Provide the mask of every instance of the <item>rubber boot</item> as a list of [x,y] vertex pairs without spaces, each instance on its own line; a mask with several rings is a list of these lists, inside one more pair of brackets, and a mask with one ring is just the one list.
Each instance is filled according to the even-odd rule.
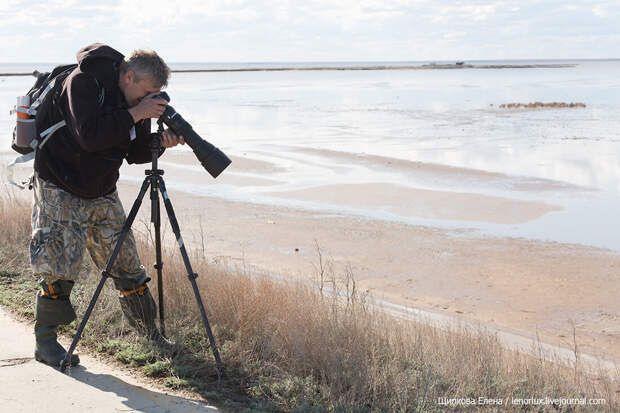
[[[35,360],[54,366],[59,366],[64,359],[67,353],[63,346],[58,343],[56,330],[59,325],[71,323],[76,317],[75,312],[69,300],[69,295],[74,283],[71,281],[60,280],[50,285],[53,287],[54,294],[46,295],[39,291],[36,299],[35,320],[34,331],[36,340],[35,349]],[[72,354],[70,362],[71,367],[79,364],[79,357]],[[48,290],[46,284],[42,283],[44,290]]]
[[156,304],[147,286],[143,285],[137,289],[128,291],[121,291],[122,296],[119,298],[122,310],[130,325],[143,334],[158,348],[163,352],[173,356],[179,352],[179,347],[161,335],[155,324],[156,314]]

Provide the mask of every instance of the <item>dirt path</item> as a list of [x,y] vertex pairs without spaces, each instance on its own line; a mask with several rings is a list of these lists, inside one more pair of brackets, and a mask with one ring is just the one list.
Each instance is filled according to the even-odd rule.
[[14,413],[23,412],[146,412],[153,413],[176,412],[215,412],[220,411],[199,401],[161,391],[136,377],[102,363],[91,356],[80,354],[81,365],[70,369],[66,375],[57,369],[35,361],[33,357],[34,341],[31,323],[18,322],[0,307],[0,357],[0,389],[1,411]]

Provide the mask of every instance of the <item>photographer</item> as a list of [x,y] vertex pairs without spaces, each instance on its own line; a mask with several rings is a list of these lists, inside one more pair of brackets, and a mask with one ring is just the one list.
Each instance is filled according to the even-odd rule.
[[[67,78],[59,95],[54,97],[54,108],[45,120],[51,124],[64,119],[67,125],[56,132],[46,145],[38,150],[35,157],[34,194],[30,251],[31,269],[43,288],[37,293],[34,330],[36,339],[35,359],[53,365],[59,365],[67,352],[57,341],[56,329],[60,325],[69,323],[77,317],[69,300],[71,290],[78,275],[84,252],[88,251],[97,267],[103,270],[118,239],[126,217],[116,189],[123,158],[129,163],[151,162],[150,136],[151,118],[159,118],[164,112],[167,101],[150,97],[167,85],[170,69],[154,51],[137,50],[128,58],[108,46],[96,43],[80,50],[77,55],[78,66]],[[150,280],[138,256],[134,238],[130,230],[111,271],[115,287],[119,290],[121,307],[129,323],[165,351],[173,352],[174,346],[161,335],[155,326],[156,306],[146,283]],[[167,149],[185,141],[167,129],[162,135],[162,146]],[[79,364],[79,357],[71,355],[71,365]]]

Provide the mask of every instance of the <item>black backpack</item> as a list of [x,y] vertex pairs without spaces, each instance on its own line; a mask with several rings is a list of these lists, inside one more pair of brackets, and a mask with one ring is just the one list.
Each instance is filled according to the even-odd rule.
[[[29,119],[18,119],[13,132],[12,149],[22,155],[13,160],[8,166],[8,178],[11,183],[22,186],[12,181],[12,168],[17,164],[26,162],[34,158],[36,150],[42,148],[58,129],[67,125],[64,119],[50,125],[48,120],[59,117],[52,112],[56,107],[57,101],[62,90],[65,79],[77,68],[77,64],[58,65],[50,72],[40,73],[35,70],[32,75],[36,77],[35,83],[27,93],[30,98],[30,108],[15,107],[14,111],[26,114]],[[105,91],[100,85],[99,106],[103,106]]]
[[[12,149],[21,154],[28,154],[39,148],[47,138],[51,137],[56,130],[65,125],[64,120],[53,125],[48,125],[43,129],[40,120],[46,118],[61,90],[65,79],[77,66],[77,64],[70,64],[57,66],[50,72],[40,73],[34,70],[33,74],[36,78],[35,83],[27,93],[30,98],[30,107],[26,108],[15,108],[15,111],[25,113],[31,119],[25,120],[19,120],[13,131],[13,136]],[[28,139],[27,146],[18,144],[17,133],[23,133],[28,135]],[[23,125],[18,122],[25,122],[32,123],[32,125]],[[24,130],[17,130],[22,127]]]

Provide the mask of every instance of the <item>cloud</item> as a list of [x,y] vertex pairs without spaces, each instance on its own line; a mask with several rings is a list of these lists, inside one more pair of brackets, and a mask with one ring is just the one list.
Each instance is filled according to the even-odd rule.
[[595,16],[600,17],[607,17],[607,14],[604,8],[600,6],[595,6],[597,7],[592,8],[592,12]]
[[[506,58],[552,58],[570,51],[574,57],[620,57],[615,37],[620,16],[620,4],[613,0],[580,0],[568,4],[563,0],[524,0],[520,1],[444,0],[269,0],[189,0],[174,3],[167,0],[113,0],[105,3],[93,0],[52,0],[28,3],[23,0],[3,0],[0,4],[0,35],[4,61],[65,61],[74,58],[75,50],[94,41],[106,42],[126,54],[135,48],[153,48],[170,61],[210,60],[215,61],[359,60],[432,60]],[[13,43],[6,43],[16,33],[28,33]]]
[[493,4],[489,5],[476,5],[450,6],[441,8],[439,14],[434,21],[440,22],[449,19],[456,19],[476,21],[480,21],[487,20],[496,13],[497,5]]

